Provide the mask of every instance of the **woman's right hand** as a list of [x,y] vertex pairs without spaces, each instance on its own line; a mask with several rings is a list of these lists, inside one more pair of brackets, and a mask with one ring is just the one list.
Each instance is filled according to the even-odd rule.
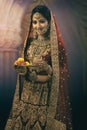
[[17,72],[21,75],[25,75],[27,72],[27,67],[31,64],[29,62],[24,60],[24,58],[20,57],[14,62],[14,67],[16,71]]
[[25,75],[27,72],[27,67],[25,66],[14,65],[14,67],[17,73],[21,75]]

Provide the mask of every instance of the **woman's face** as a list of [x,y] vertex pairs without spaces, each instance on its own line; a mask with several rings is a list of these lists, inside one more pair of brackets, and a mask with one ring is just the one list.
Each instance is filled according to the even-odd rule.
[[49,27],[49,25],[47,19],[43,17],[40,13],[37,12],[33,15],[32,20],[32,27],[35,32],[39,35],[44,35],[47,31]]

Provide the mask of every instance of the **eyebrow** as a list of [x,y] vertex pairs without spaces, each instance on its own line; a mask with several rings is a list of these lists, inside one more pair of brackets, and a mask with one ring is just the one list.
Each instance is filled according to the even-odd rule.
[[41,19],[38,21],[47,21],[45,19]]

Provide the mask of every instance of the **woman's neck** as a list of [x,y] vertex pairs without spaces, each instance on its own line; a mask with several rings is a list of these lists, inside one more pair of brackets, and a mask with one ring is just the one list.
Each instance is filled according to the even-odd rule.
[[41,41],[46,39],[44,36],[40,35],[37,37],[39,38],[37,39]]

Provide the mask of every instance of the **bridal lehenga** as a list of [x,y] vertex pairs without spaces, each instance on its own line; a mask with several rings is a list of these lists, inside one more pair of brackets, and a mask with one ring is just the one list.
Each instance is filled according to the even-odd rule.
[[[20,75],[18,75],[16,88],[14,96],[14,98],[11,111],[8,119],[6,125],[5,130],[72,130],[71,111],[70,101],[69,88],[69,76],[68,71],[66,54],[64,46],[62,40],[61,36],[58,30],[55,18],[51,12],[51,16],[50,35],[50,40],[42,41],[42,42],[38,40],[34,39],[31,41],[31,45],[29,46],[32,46],[27,49],[27,58],[29,58],[28,54],[31,53],[35,57],[33,58],[38,58],[42,56],[43,53],[47,52],[48,49],[50,53],[47,58],[47,62],[52,66],[52,70],[53,72],[52,77],[49,81],[41,83],[42,82],[31,82],[27,80],[23,76],[23,83],[22,85],[23,87],[21,91],[21,97],[20,94]],[[24,49],[25,49],[26,43],[25,41]],[[40,73],[39,69],[37,73]]]

